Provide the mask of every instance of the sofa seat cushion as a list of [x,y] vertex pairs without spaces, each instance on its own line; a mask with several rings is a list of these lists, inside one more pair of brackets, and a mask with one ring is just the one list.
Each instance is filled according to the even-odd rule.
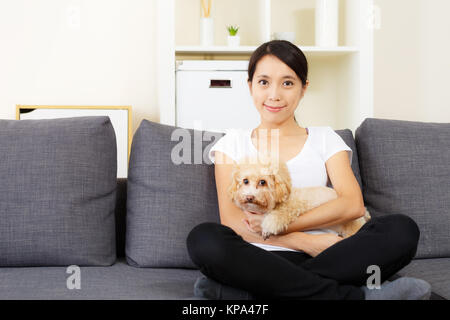
[[[124,258],[119,258],[115,264],[109,267],[80,267],[80,289],[67,289],[67,280],[74,274],[69,274],[66,267],[26,267],[18,268],[4,267],[0,268],[0,300],[119,300],[167,300],[198,299],[193,294],[193,286],[197,277],[202,274],[197,270],[169,268],[139,268],[128,265]],[[432,285],[433,292],[446,299],[450,299],[450,259],[438,258],[440,259],[415,259],[396,275],[414,277],[426,280]]]
[[373,216],[392,213],[408,215],[417,223],[421,232],[417,254],[416,258],[427,258],[450,257],[450,198],[449,194],[450,186],[450,124],[442,123],[427,123],[395,120],[373,119],[366,119],[356,131],[356,143],[359,157],[364,199],[366,205]]
[[440,296],[445,299],[450,300],[450,258],[437,258],[435,259],[415,259],[408,265],[398,272],[398,275],[418,278],[429,282],[432,287],[432,292]]
[[114,211],[117,181],[117,165],[116,142],[114,129],[108,116],[82,117],[45,120],[0,120],[0,266],[35,266],[82,265],[111,265],[116,259]]
[[166,269],[138,268],[129,266],[123,257],[110,267],[80,267],[80,289],[67,289],[67,279],[76,274],[66,272],[66,267],[48,267],[0,268],[0,300],[19,299],[23,300],[34,299],[40,300],[93,299],[128,299],[132,300],[145,299],[157,300],[162,299],[194,299],[193,288],[196,279],[200,274],[199,270],[185,269]]

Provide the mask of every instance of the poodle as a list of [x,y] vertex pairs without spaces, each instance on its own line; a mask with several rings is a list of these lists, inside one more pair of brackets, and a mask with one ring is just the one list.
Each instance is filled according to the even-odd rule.
[[[260,155],[256,157],[246,157],[237,162],[233,167],[232,174],[232,183],[227,190],[233,202],[243,210],[266,215],[261,223],[263,240],[286,230],[289,224],[298,216],[326,202],[337,198],[337,194],[334,189],[322,186],[301,188],[292,188],[291,178],[286,164],[273,158]],[[345,223],[329,227],[329,229],[336,231],[339,235],[345,238],[354,234],[371,218],[367,208],[364,216]]]

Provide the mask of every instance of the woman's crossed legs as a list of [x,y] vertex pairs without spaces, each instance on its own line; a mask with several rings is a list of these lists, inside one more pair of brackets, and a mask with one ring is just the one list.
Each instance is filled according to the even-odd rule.
[[419,234],[419,230],[415,222],[407,216],[395,214],[370,219],[353,237],[342,240],[313,258],[303,252],[283,251],[267,251],[246,242],[230,228],[216,223],[204,223],[197,226],[192,230],[187,239],[187,245],[189,254],[202,273],[211,278],[224,284],[251,292],[255,297],[270,297],[282,299],[364,299],[364,292],[358,287],[365,285],[369,276],[367,268],[372,265],[379,267],[381,284],[409,263],[416,253]]

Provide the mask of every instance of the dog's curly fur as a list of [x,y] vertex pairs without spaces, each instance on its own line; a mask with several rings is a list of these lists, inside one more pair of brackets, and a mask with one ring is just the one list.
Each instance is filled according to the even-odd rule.
[[[243,210],[265,215],[261,225],[263,238],[267,239],[271,235],[275,235],[286,230],[289,224],[298,216],[326,202],[337,198],[337,194],[334,189],[326,187],[293,188],[290,175],[286,164],[274,158],[259,155],[255,157],[246,157],[242,159],[233,167],[232,176],[232,182],[228,189],[229,194],[233,202]],[[329,227],[345,238],[354,234],[371,218],[367,208],[364,216],[346,223]]]

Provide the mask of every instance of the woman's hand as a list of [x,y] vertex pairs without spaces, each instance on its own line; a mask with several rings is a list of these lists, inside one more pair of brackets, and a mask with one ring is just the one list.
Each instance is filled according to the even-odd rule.
[[290,237],[294,238],[293,242],[297,236],[298,240],[298,248],[306,253],[311,256],[315,257],[328,248],[332,246],[342,240],[344,239],[337,235],[332,233],[318,234],[307,234],[305,233],[301,234],[297,232],[294,232],[289,234]]
[[254,233],[261,235],[262,233],[262,228],[261,226],[264,215],[262,214],[254,213],[246,211],[243,211],[246,216],[247,217],[243,219],[244,224],[247,226],[248,230]]
[[[313,257],[318,255],[325,250],[343,239],[343,238],[333,233],[315,234],[310,234],[302,232],[291,232],[280,237],[276,236],[272,236],[270,239],[276,238],[279,245],[302,251]],[[243,211],[246,217],[242,220],[250,232],[257,234],[261,236],[262,232],[262,228],[261,226],[264,215],[262,214],[252,213],[247,211]],[[278,243],[272,243],[276,245]]]

